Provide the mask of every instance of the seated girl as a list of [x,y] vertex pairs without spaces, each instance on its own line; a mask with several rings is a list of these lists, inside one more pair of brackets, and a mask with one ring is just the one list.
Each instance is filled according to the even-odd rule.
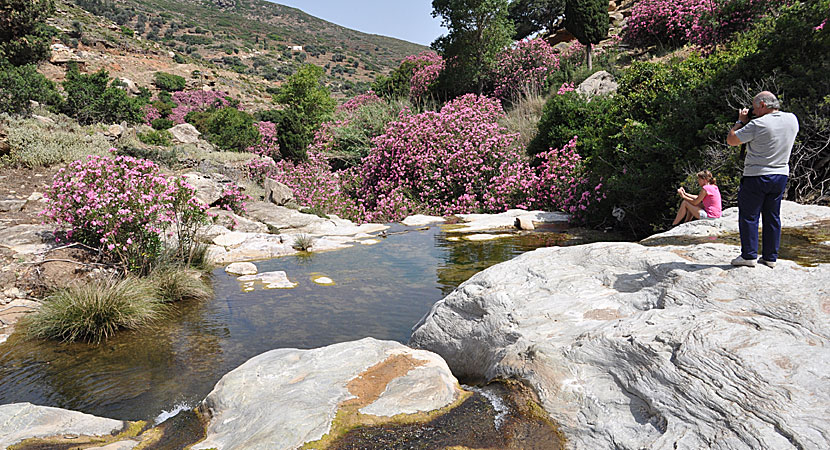
[[721,217],[722,210],[721,199],[721,195],[717,186],[715,179],[710,171],[706,170],[697,173],[697,181],[701,189],[700,193],[695,197],[685,192],[685,188],[681,187],[676,191],[683,200],[672,225],[677,225],[682,222],[686,222],[698,219],[711,219]]

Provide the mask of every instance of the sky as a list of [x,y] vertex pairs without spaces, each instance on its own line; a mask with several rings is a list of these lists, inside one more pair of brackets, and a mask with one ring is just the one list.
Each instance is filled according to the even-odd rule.
[[429,45],[439,36],[446,33],[446,29],[442,28],[439,19],[432,18],[431,0],[269,0],[273,2],[297,8],[311,15],[348,28],[368,33],[389,36],[424,45]]

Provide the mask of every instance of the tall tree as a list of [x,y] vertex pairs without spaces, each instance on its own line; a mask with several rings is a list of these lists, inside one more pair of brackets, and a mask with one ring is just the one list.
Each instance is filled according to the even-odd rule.
[[564,16],[565,6],[565,0],[512,0],[509,6],[509,18],[513,22],[515,29],[514,39],[519,40],[523,39],[534,33],[539,32],[552,33],[559,27]]
[[330,118],[335,109],[336,103],[331,97],[330,92],[322,83],[321,79],[324,73],[322,68],[311,64],[307,64],[299,69],[279,90],[274,96],[274,101],[285,106],[281,114],[280,133],[278,139],[280,147],[280,151],[284,157],[295,160],[301,160],[306,158],[306,147],[312,142],[315,132],[323,122]]
[[588,69],[592,70],[592,45],[597,44],[603,39],[607,37],[610,24],[608,13],[608,0],[567,0],[565,10],[565,19],[564,23],[567,30],[577,38],[579,42],[586,46],[586,57]]
[[30,63],[35,63],[49,56],[49,39],[46,32],[45,20],[54,13],[55,7],[53,0],[0,0],[0,60],[6,60],[12,64],[18,66]]
[[484,91],[486,79],[500,52],[512,42],[513,26],[508,17],[508,0],[433,0],[433,17],[440,17],[443,25],[449,30],[449,34],[439,37],[431,46],[447,60],[447,64],[439,79],[439,83],[450,97],[473,91],[480,94]]

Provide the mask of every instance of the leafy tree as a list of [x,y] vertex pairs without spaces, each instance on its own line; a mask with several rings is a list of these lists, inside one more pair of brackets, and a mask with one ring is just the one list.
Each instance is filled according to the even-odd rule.
[[442,17],[442,25],[449,29],[449,34],[439,37],[431,46],[449,62],[439,78],[439,85],[449,96],[453,97],[473,91],[480,94],[484,91],[486,79],[497,59],[499,53],[510,44],[513,33],[513,26],[508,16],[508,0],[433,0],[433,17]]
[[32,101],[55,105],[60,103],[61,99],[55,88],[54,83],[47,79],[41,74],[37,72],[36,67],[32,64],[20,66],[13,66],[0,60],[0,111],[11,113],[24,113],[28,112]]
[[62,111],[66,114],[76,118],[81,124],[89,124],[97,122],[114,123],[125,121],[132,123],[140,122],[143,118],[141,107],[144,103],[139,99],[131,97],[123,90],[110,85],[111,80],[107,72],[103,69],[93,74],[81,74],[76,65],[71,65],[68,70],[63,85],[66,95],[66,99],[62,106]]
[[514,39],[519,40],[523,39],[534,33],[543,31],[549,33],[554,32],[559,26],[565,10],[565,0],[512,0],[509,6],[508,16],[513,23],[515,28]]
[[0,60],[4,59],[15,65],[23,65],[29,63],[35,63],[49,57],[49,38],[45,20],[55,12],[54,0],[0,0]]
[[565,8],[565,19],[564,23],[567,30],[577,38],[579,42],[586,46],[586,57],[588,69],[592,70],[592,45],[597,44],[603,39],[607,37],[610,24],[608,13],[608,0],[567,0]]
[[391,99],[407,98],[410,93],[410,83],[416,63],[413,61],[404,61],[400,66],[392,71],[388,76],[382,75],[378,76],[371,86],[371,90],[383,97]]
[[234,151],[244,151],[249,147],[258,142],[260,135],[253,123],[253,117],[249,114],[239,110],[234,107],[226,107],[215,111],[210,116],[205,123],[204,128],[208,136],[208,140],[223,150]]
[[[280,149],[284,156],[294,159],[305,159],[305,148],[312,140],[315,132],[323,122],[329,119],[334,111],[336,105],[335,100],[331,98],[330,91],[320,82],[325,70],[317,66],[308,64],[304,66],[288,79],[286,84],[282,86],[274,96],[274,101],[285,106],[281,126]],[[283,142],[283,134],[289,132],[298,134]]]

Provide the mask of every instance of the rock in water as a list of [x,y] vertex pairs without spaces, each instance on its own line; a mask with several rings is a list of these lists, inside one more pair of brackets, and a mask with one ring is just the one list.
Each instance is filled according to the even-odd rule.
[[257,274],[258,270],[255,264],[248,262],[240,262],[238,263],[233,263],[227,266],[225,270],[228,274],[237,275],[253,275]]
[[329,432],[336,413],[347,400],[356,405],[361,413],[384,417],[439,409],[452,403],[460,392],[457,382],[442,359],[433,353],[411,349],[395,342],[366,338],[358,341],[346,342],[312,350],[278,349],[256,356],[223,377],[198,408],[210,417],[206,439],[192,448],[199,449],[220,448],[224,450],[293,449],[321,438]]
[[478,379],[517,378],[528,382],[540,396],[544,408],[561,427],[572,449],[699,449],[830,449],[830,286],[830,265],[803,267],[781,259],[775,269],[730,267],[729,262],[737,253],[737,247],[721,244],[666,247],[648,247],[633,243],[598,243],[572,247],[539,249],[480,272],[434,306],[413,332],[411,344],[443,355],[456,376]]
[[33,405],[29,403],[17,403],[0,405],[0,448],[4,449],[23,440],[33,438],[42,438],[65,435],[104,436],[121,431],[127,424],[121,421],[97,417],[79,412],[66,410],[58,408]]

